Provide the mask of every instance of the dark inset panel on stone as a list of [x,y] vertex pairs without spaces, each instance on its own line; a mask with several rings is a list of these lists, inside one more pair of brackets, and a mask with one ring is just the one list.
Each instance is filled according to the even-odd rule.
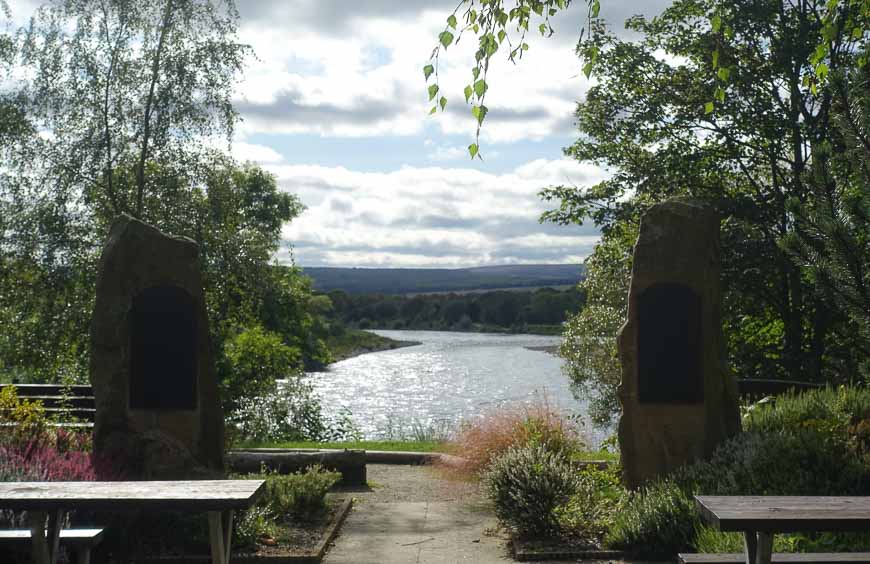
[[640,294],[638,301],[638,379],[639,402],[644,403],[703,403],[703,376],[701,372],[701,308],[700,299],[694,291],[682,284],[654,284]]
[[163,286],[146,289],[134,298],[131,316],[130,379],[130,409],[196,409],[197,351],[197,309],[194,300],[186,291],[178,287]]

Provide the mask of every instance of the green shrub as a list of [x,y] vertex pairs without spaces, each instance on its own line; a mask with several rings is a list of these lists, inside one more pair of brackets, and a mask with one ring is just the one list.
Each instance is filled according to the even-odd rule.
[[558,532],[558,519],[555,509],[563,505],[578,491],[579,481],[576,471],[563,455],[550,451],[543,446],[526,444],[512,447],[494,460],[484,475],[484,479],[490,498],[494,501],[496,514],[501,521],[521,535],[552,535]]
[[671,480],[663,480],[631,494],[616,515],[604,543],[609,547],[629,551],[640,557],[654,559],[672,559],[677,552],[691,550],[696,528],[701,524],[692,498]]
[[11,426],[4,432],[0,444],[8,445],[25,446],[45,442],[51,421],[46,412],[40,400],[35,401],[19,398],[16,388],[12,385],[0,389],[0,423]]
[[237,409],[227,415],[227,437],[231,444],[242,442],[342,441],[357,440],[360,432],[352,419],[352,414],[347,410],[342,410],[332,419],[323,415],[319,399],[315,394],[312,386],[302,375],[292,375],[278,384],[274,392],[261,397],[241,399]]
[[264,536],[274,537],[277,533],[277,527],[273,520],[272,516],[267,508],[259,506],[255,506],[243,511],[235,514],[233,533],[233,542],[234,546],[243,547],[252,547],[256,545],[258,539]]
[[[839,388],[778,397],[775,402],[756,406],[744,418],[746,431],[721,444],[709,459],[686,466],[671,474],[667,480],[626,498],[605,542],[614,547],[635,551],[649,557],[672,557],[675,552],[693,548],[700,552],[733,552],[739,545],[739,537],[720,534],[700,526],[691,498],[692,494],[721,495],[868,495],[870,491],[870,467],[867,463],[867,438],[870,434],[870,393],[863,389]],[[867,540],[858,535],[779,535],[777,551],[825,550],[830,546],[838,550],[861,550]]]
[[305,472],[285,475],[270,474],[266,480],[266,489],[264,497],[264,502],[271,513],[280,519],[290,516],[301,519],[311,519],[326,509],[325,495],[332,486],[339,481],[341,477],[339,473],[326,471],[319,465],[315,465],[308,468]]
[[813,429],[799,429],[793,432],[745,432],[722,444],[708,460],[693,464],[674,473],[673,478],[686,489],[709,495],[863,495],[867,492],[868,476],[867,467],[856,458],[845,442]]
[[787,394],[776,398],[773,402],[748,411],[744,417],[744,428],[749,431],[770,432],[790,431],[807,427],[817,427],[824,423],[824,427],[845,431],[848,426],[864,420],[870,420],[870,389],[862,387],[852,387],[842,386],[838,388],[830,387],[798,394]]
[[287,378],[300,373],[302,369],[302,353],[298,348],[286,346],[280,335],[268,331],[259,326],[242,328],[238,333],[228,339],[224,346],[224,360],[227,366],[227,375],[221,383],[221,396],[226,411],[231,412],[239,408],[239,402],[247,399],[269,395],[276,390],[276,380]]
[[625,491],[621,482],[619,466],[614,464],[603,470],[589,465],[578,473],[578,491],[572,495],[566,504],[556,508],[555,513],[560,532],[593,545],[599,545],[612,526],[615,515],[619,510],[625,495]]

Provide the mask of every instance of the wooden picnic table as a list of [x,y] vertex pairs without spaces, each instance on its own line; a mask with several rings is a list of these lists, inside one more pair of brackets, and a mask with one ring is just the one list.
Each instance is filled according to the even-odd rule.
[[746,563],[751,564],[770,564],[772,555],[773,535],[777,533],[825,531],[865,531],[870,529],[870,497],[820,496],[694,496],[703,521],[722,531],[744,532]]
[[233,511],[251,507],[262,490],[264,480],[198,480],[194,481],[129,481],[107,482],[16,482],[0,483],[0,509],[28,511],[31,532],[34,564],[56,564],[60,532],[67,513],[74,510],[115,511],[165,511],[206,512],[208,520],[211,553],[214,564],[228,564],[230,555]]

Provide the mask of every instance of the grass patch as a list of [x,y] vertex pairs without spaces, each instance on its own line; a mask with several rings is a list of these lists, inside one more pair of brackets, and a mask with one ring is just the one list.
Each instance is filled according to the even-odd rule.
[[579,461],[596,461],[619,462],[619,453],[606,450],[600,450],[596,451],[581,451],[572,453],[571,456],[572,460]]
[[445,452],[447,447],[443,443],[432,441],[387,441],[366,441],[332,442],[321,443],[308,441],[262,442],[243,442],[235,446],[235,448],[285,448],[308,449],[354,449],[412,452]]

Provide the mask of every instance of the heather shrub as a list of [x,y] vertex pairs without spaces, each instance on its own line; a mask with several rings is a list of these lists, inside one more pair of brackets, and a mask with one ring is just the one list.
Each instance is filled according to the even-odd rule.
[[286,475],[270,474],[266,480],[266,491],[263,498],[269,510],[276,518],[281,519],[290,516],[302,519],[310,519],[325,510],[325,497],[330,488],[342,478],[339,473],[324,470],[320,465],[313,465],[304,472]]
[[539,445],[545,450],[556,453],[569,453],[583,449],[584,444],[576,424],[552,407],[545,400],[530,404],[516,404],[503,407],[485,414],[474,421],[463,425],[450,443],[450,452],[466,461],[459,470],[469,476],[480,476],[494,459],[514,446],[531,445]]
[[600,546],[606,534],[610,529],[616,514],[620,510],[625,494],[621,481],[621,473],[618,465],[611,465],[603,470],[590,465],[580,470],[577,475],[578,481],[578,489],[565,504],[555,508],[555,514],[560,531],[564,534],[583,541],[590,545]]
[[636,492],[630,493],[621,509],[616,515],[604,541],[608,547],[630,551],[643,558],[658,559],[671,559],[678,552],[691,550],[696,528],[701,524],[692,498],[675,483],[670,480],[664,480],[653,484]]
[[516,444],[496,457],[484,474],[484,480],[489,496],[493,500],[496,514],[501,521],[522,536],[557,534],[559,530],[559,521],[556,510],[576,494],[580,486],[576,470],[563,454],[549,450],[544,444]]

